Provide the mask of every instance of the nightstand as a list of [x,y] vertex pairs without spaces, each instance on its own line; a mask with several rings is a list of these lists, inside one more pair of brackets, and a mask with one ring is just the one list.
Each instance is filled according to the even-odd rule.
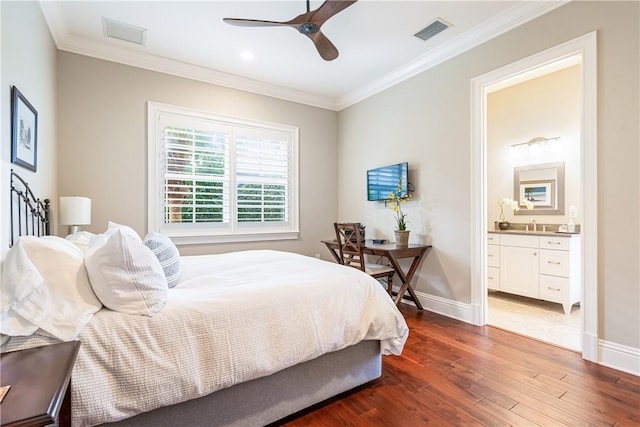
[[57,418],[60,427],[71,426],[70,377],[80,345],[79,340],[4,353],[0,354],[0,385],[12,385],[0,405],[1,415],[0,424],[4,427],[18,426],[25,427],[36,427],[45,426],[55,422]]

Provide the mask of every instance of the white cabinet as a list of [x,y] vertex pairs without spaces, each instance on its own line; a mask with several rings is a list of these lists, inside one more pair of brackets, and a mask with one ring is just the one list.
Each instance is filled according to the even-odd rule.
[[539,270],[538,243],[538,236],[502,235],[500,241],[500,290],[506,292],[533,298],[539,298],[538,275]]
[[489,290],[500,290],[500,251],[499,240],[500,236],[496,234],[489,234],[487,238],[487,285]]
[[541,234],[535,235],[499,233],[489,233],[487,240],[487,253],[488,289],[500,291],[562,304],[565,313],[570,313],[572,305],[580,301],[581,289],[580,262],[580,236],[562,236]]
[[566,314],[570,313],[572,305],[580,301],[581,293],[580,248],[580,238],[576,236],[569,238],[550,236],[540,237],[540,274],[539,278],[540,298],[545,300],[562,304]]

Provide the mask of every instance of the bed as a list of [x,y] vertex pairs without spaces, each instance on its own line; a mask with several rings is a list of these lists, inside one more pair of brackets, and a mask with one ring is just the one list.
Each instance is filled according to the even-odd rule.
[[[112,224],[105,232],[97,235],[66,239],[50,236],[18,238],[5,257],[2,282],[2,334],[11,338],[2,345],[2,351],[10,351],[77,338],[82,343],[72,375],[72,425],[78,427],[92,425],[145,426],[178,425],[201,426],[260,426],[268,424],[343,392],[373,380],[381,375],[381,356],[400,354],[408,335],[407,324],[382,286],[374,279],[358,270],[294,253],[266,250],[253,250],[215,255],[179,257],[180,275],[174,287],[166,286],[163,304],[156,301],[158,293],[143,295],[145,310],[152,306],[155,312],[140,314],[113,296],[103,294],[117,283],[98,284],[109,267],[93,262],[99,242],[118,236],[136,241],[140,238],[124,225]],[[27,283],[28,290],[47,288],[47,305],[34,315],[33,302],[24,309],[16,296],[26,279],[10,274],[16,265],[37,264],[34,248],[53,247],[55,253],[68,251],[76,288],[69,292],[69,275],[57,280],[48,274],[45,286]],[[30,327],[17,326],[11,331],[13,310],[34,319]],[[55,306],[64,306],[82,325],[70,324]],[[58,294],[77,295],[73,301],[56,300]],[[49,222],[49,215],[46,209],[42,220]],[[66,263],[55,261],[58,271]],[[86,268],[87,281],[76,279],[84,274]],[[12,198],[17,197],[12,178]],[[93,297],[87,293],[86,282],[93,292]],[[50,251],[46,263],[52,263]]]

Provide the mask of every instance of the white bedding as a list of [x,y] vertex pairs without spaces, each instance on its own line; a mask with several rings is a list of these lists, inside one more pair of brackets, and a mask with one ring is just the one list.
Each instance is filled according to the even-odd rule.
[[[79,336],[82,343],[72,377],[73,427],[86,426],[123,419],[145,411],[195,398],[232,385],[270,374],[329,352],[339,350],[363,340],[380,340],[382,354],[400,354],[408,335],[408,329],[404,319],[381,285],[374,279],[357,270],[293,253],[270,251],[248,251],[233,253],[181,258],[182,275],[177,286],[169,290],[166,306],[153,317],[124,314],[106,309],[99,310]],[[32,345],[43,338],[34,337],[30,342],[14,338],[4,351]]]

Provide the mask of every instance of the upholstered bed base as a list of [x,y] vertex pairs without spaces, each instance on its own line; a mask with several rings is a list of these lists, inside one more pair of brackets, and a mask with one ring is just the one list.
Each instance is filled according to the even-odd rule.
[[239,426],[243,427],[267,425],[324,400],[380,377],[381,373],[381,358],[379,341],[364,341],[360,343],[337,352],[326,354],[318,358],[289,368],[271,375],[224,389],[207,396],[167,407],[160,408],[116,423],[103,424],[103,426],[124,427],[191,426]]

